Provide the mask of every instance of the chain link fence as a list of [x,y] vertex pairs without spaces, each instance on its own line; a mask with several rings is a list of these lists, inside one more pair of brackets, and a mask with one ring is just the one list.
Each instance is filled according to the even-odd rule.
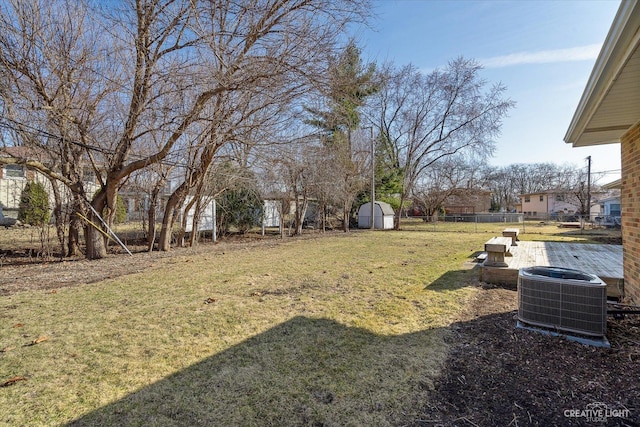
[[459,232],[476,233],[495,232],[495,230],[502,228],[519,228],[523,229],[525,226],[523,213],[480,213],[478,214],[463,214],[431,216],[427,217],[421,216],[408,216],[400,218],[400,228],[404,230],[426,231],[437,232]]

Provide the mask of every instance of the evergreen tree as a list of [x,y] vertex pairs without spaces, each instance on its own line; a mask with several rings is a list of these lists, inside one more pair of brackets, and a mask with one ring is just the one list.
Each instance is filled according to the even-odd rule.
[[332,61],[328,71],[329,77],[328,90],[326,94],[328,110],[323,110],[307,107],[307,111],[315,117],[306,122],[323,131],[327,137],[324,142],[328,144],[336,144],[341,140],[345,142],[344,137],[359,126],[361,119],[359,109],[365,104],[366,98],[379,90],[376,74],[376,68],[374,63],[364,64],[360,55],[360,50],[352,39],[340,56]]
[[322,142],[329,150],[327,165],[335,171],[333,175],[337,181],[333,187],[337,189],[335,196],[336,202],[342,205],[344,231],[348,231],[351,207],[358,193],[366,184],[363,174],[353,160],[351,132],[359,127],[361,120],[360,109],[365,103],[367,97],[377,92],[379,88],[375,64],[364,64],[360,55],[360,50],[352,39],[341,54],[331,62],[328,71],[329,80],[326,95],[326,104],[328,108],[324,110],[307,107],[307,111],[313,116],[307,123],[318,128],[323,134]]
[[22,192],[19,206],[18,219],[24,223],[37,226],[42,226],[49,222],[50,216],[50,209],[48,195],[43,185],[38,182],[28,182]]
[[263,201],[256,192],[248,188],[239,187],[224,192],[216,205],[216,215],[219,226],[219,230],[227,234],[232,226],[236,227],[240,233],[244,234],[251,229],[251,227],[259,225],[263,212]]

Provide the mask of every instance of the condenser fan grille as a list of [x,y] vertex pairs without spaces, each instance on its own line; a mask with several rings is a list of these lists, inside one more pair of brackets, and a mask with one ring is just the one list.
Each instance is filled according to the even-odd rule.
[[[518,281],[518,298],[519,302],[518,317],[520,321],[538,326],[593,336],[604,336],[606,332],[606,285],[596,276],[568,269],[562,269],[550,267],[532,267],[520,270]],[[578,276],[572,273],[572,272],[581,274]],[[560,274],[567,271],[569,274]]]

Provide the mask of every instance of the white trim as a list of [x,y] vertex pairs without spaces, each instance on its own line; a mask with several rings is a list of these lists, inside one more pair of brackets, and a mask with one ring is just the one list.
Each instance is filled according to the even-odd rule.
[[[575,146],[599,106],[640,42],[640,32],[638,28],[640,20],[640,2],[636,0],[622,0],[609,32],[606,38],[565,136],[564,141]],[[609,140],[605,142],[619,142],[619,140]]]

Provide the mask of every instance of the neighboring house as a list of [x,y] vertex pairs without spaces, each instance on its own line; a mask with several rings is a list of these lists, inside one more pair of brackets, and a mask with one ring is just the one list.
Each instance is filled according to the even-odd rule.
[[0,204],[4,209],[6,215],[13,211],[17,211],[18,209],[22,191],[28,181],[37,181],[46,185],[46,182],[40,174],[36,174],[34,171],[28,170],[23,165],[8,164],[1,167],[0,172]]
[[458,188],[444,201],[444,208],[447,215],[484,213],[489,212],[491,205],[491,192],[485,190],[465,188]]
[[[126,221],[146,221],[148,217],[148,211],[151,203],[150,201],[150,197],[147,191],[136,186],[125,185],[117,192],[124,202],[127,212],[127,217]],[[167,190],[168,186],[166,186],[159,193],[156,205],[156,220],[161,222],[164,212],[164,207],[170,195]]]
[[[4,210],[4,215],[15,217],[19,208],[20,199],[24,188],[29,181],[40,182],[51,195],[51,186],[47,178],[41,174],[20,164],[5,164],[0,167],[0,203]],[[43,154],[31,149],[19,146],[20,147],[4,147],[0,149],[0,158],[11,159],[34,159],[45,163],[47,159],[43,158]],[[50,203],[54,200],[50,195]]]
[[601,214],[609,216],[620,217],[621,215],[622,209],[620,193],[621,186],[622,184],[620,179],[619,179],[602,186],[603,190],[607,191],[607,195],[600,200],[601,210]]
[[573,216],[579,211],[579,207],[569,202],[570,198],[566,192],[554,190],[540,192],[521,195],[521,211],[526,218],[541,219],[557,219],[561,220]]
[[619,195],[618,197],[611,197],[602,199],[598,201],[599,210],[598,214],[594,218],[595,224],[609,228],[614,227],[621,227],[621,203]]
[[620,197],[614,197],[600,200],[600,215],[607,216],[617,217],[621,216],[621,204]]
[[[52,186],[48,178],[39,172],[29,168],[21,164],[5,164],[0,167],[0,204],[4,211],[5,216],[16,217],[22,192],[27,183],[31,181],[42,183],[49,196],[49,202],[53,210],[54,199]],[[0,148],[0,158],[6,158],[26,160],[36,160],[46,165],[52,163],[48,154],[42,150],[36,150],[28,147],[18,146],[16,147],[6,147]],[[89,194],[93,194],[100,187],[96,184],[95,175],[92,171],[87,170],[84,175],[85,177],[85,188]],[[70,192],[63,186],[61,186],[63,197],[70,200]]]
[[621,155],[621,204],[624,280],[625,295],[636,303],[640,303],[640,218],[640,134],[640,1],[622,1],[585,88],[581,99],[564,138],[565,142],[577,147],[614,143],[620,143]]

